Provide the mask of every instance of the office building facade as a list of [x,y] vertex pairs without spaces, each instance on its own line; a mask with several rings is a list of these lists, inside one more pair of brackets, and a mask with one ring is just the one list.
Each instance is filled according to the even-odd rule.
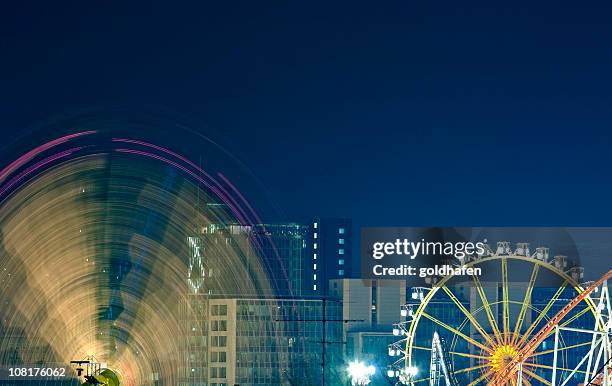
[[310,294],[316,296],[329,296],[329,280],[341,279],[352,276],[353,266],[352,262],[353,254],[353,237],[352,220],[348,219],[322,218],[315,218],[310,225],[309,242],[309,256],[305,279],[305,287],[309,289]]
[[258,296],[301,296],[311,294],[305,291],[306,263],[309,255],[307,251],[308,226],[294,223],[248,225],[230,224],[209,224],[199,228],[195,234],[187,238],[190,257],[188,271],[189,288],[195,292],[218,296]]
[[340,342],[342,338],[342,324],[333,322],[323,323],[324,318],[337,321],[341,316],[341,306],[336,302],[324,302],[320,300],[240,298],[217,298],[204,295],[207,299],[198,302],[207,306],[199,321],[192,320],[191,324],[185,326],[189,334],[189,346],[183,359],[181,386],[271,385],[289,384],[312,385],[322,385],[324,365],[327,385],[336,384],[342,367]]

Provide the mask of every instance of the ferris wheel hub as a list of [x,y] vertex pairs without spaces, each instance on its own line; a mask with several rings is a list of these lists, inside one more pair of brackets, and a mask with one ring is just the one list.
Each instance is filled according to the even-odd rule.
[[496,347],[494,350],[490,360],[492,369],[496,372],[500,371],[506,367],[518,354],[519,350],[515,345],[506,344]]

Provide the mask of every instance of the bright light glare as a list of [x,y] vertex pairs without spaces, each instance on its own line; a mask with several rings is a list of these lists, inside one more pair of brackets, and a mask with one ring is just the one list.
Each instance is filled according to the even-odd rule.
[[368,385],[370,382],[370,377],[375,374],[376,370],[374,366],[371,365],[367,366],[362,362],[357,361],[353,361],[349,363],[347,370],[351,378],[352,385]]

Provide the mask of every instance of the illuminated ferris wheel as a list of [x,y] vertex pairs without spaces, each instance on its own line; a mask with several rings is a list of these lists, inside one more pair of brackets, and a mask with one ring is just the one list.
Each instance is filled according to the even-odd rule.
[[412,287],[410,300],[401,308],[401,321],[394,325],[393,333],[399,340],[389,346],[389,354],[395,361],[386,374],[400,385],[463,386],[506,385],[510,386],[569,385],[612,385],[611,351],[612,325],[607,279],[612,276],[612,270],[595,282],[579,284],[582,278],[582,267],[568,268],[566,256],[549,257],[548,248],[537,248],[532,254],[527,243],[518,243],[514,249],[509,242],[498,242],[495,252],[487,246],[485,253],[463,262],[465,266],[482,268],[489,275],[481,278],[472,275],[469,282],[458,282],[452,276],[431,278],[431,287]]

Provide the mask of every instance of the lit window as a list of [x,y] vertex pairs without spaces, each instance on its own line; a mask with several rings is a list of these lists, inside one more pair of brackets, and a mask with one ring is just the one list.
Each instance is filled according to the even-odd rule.
[[346,241],[342,238],[341,237],[338,241],[339,244],[344,244],[345,242]]
[[340,265],[344,265],[345,262],[344,259],[339,259],[338,264]]
[[226,347],[227,345],[227,336],[212,336],[211,339],[211,343],[212,347]]
[[318,226],[318,224],[316,221],[313,225],[316,230]]
[[316,251],[317,247],[317,243],[314,243],[313,247]]
[[317,268],[317,264],[314,264],[313,267],[314,270],[318,269]]
[[345,228],[339,228],[338,230],[339,234],[344,234],[345,232]]
[[316,260],[317,259],[317,255],[315,252],[313,255],[313,259]]
[[314,240],[315,238],[316,240],[318,235],[316,231],[314,234]]
[[317,276],[315,273],[313,276],[313,280],[317,281],[315,280],[317,280]]
[[215,316],[223,316],[227,315],[227,305],[212,305],[211,312],[212,315]]
[[317,284],[313,285],[313,290],[315,290],[316,292],[317,288],[317,285],[315,285]]
[[344,253],[344,249],[339,249],[338,253],[341,255],[345,254]]
[[343,276],[344,274],[344,270],[338,270],[338,274],[339,276]]

